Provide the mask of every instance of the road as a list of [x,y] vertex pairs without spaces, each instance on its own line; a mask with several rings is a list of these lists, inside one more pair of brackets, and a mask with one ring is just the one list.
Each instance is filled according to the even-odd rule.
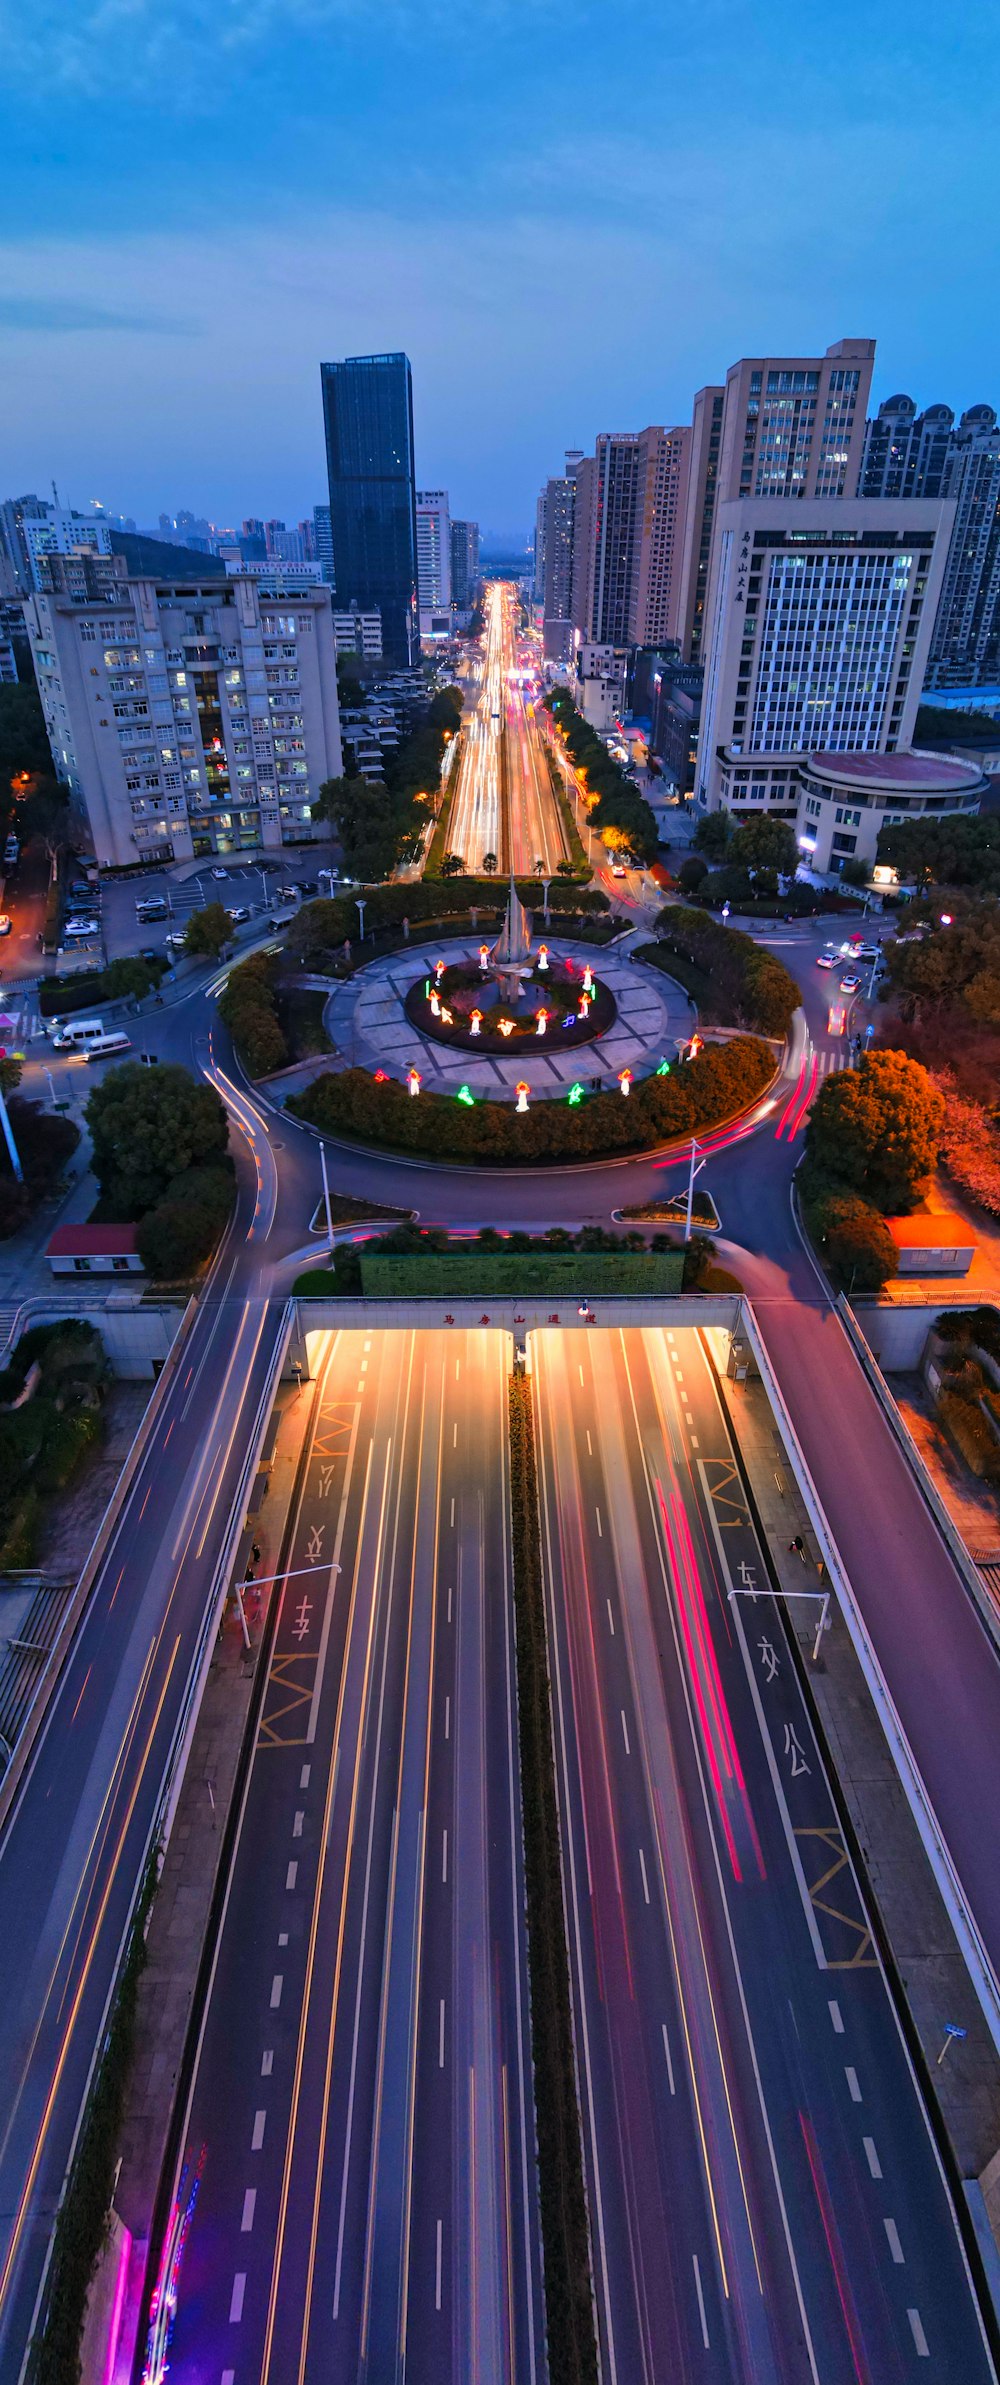
[[[464,747],[449,828],[450,849],[461,854],[468,870],[480,870],[485,855],[493,853],[501,870],[531,876],[540,860],[549,874],[569,855],[561,821],[552,794],[544,750],[534,717],[533,700],[517,679],[517,597],[510,585],[496,581],[487,585],[483,660],[474,710],[466,719]],[[506,801],[504,791],[503,756],[506,760]]]
[[188,2144],[203,2174],[182,2276],[169,2373],[178,2385],[229,2372],[265,2385],[410,2378],[495,2385],[544,2377],[514,1709],[506,1428],[507,1340],[498,1333],[400,1333],[332,1335],[319,1367],[286,1565],[330,1568],[286,1581],[189,2115]]
[[713,2385],[887,2385],[926,2374],[952,2385],[993,2377],[958,2234],[773,1600],[728,1595],[766,1580],[706,1354],[694,1331],[532,1335],[562,1822],[568,1872],[571,1961],[604,2379],[626,2385],[706,2378]]

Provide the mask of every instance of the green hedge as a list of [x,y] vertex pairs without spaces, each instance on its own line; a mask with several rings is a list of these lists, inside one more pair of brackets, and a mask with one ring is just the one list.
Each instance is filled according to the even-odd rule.
[[550,2385],[597,2385],[598,2368],[566,1938],[539,1529],[539,1512],[530,1381],[514,1375],[509,1381],[512,1531],[518,1708],[533,2067]]
[[620,1255],[546,1252],[510,1254],[475,1251],[383,1256],[375,1249],[360,1256],[364,1295],[384,1298],[428,1295],[490,1297],[606,1295],[636,1293],[662,1295],[680,1291],[684,1254],[656,1255],[623,1251]]
[[288,1059],[288,1048],[278,1020],[275,982],[277,959],[272,953],[257,953],[230,971],[219,1000],[220,1015],[230,1031],[239,1057],[251,1076],[262,1076],[282,1067]]
[[[363,892],[366,939],[373,929],[399,929],[406,918],[414,926],[424,922],[439,922],[443,932],[452,919],[467,921],[470,908],[477,908],[484,935],[489,932],[490,922],[501,918],[508,898],[508,882],[499,873],[493,877],[460,876],[444,881],[429,878],[371,887]],[[359,943],[359,920],[355,896],[345,893],[303,904],[289,925],[285,949],[305,960],[335,951],[348,940],[355,949]],[[573,881],[554,877],[549,882],[549,915],[567,916],[579,912],[595,917],[609,912],[609,898],[599,889],[583,888]],[[540,927],[543,901],[542,882],[535,876],[518,878],[515,885],[524,904],[535,913]]]
[[701,911],[690,907],[668,905],[658,914],[657,927],[660,941],[645,957],[669,971],[670,956],[679,956],[711,981],[716,1017],[773,1037],[787,1037],[793,1014],[802,1001],[799,986],[782,962],[741,931],[727,928]]
[[361,1068],[320,1075],[303,1093],[288,1096],[288,1111],[329,1134],[443,1160],[475,1165],[564,1164],[648,1149],[677,1138],[699,1134],[740,1112],[761,1095],[774,1074],[774,1058],[766,1044],[744,1036],[723,1045],[708,1046],[691,1062],[675,1063],[668,1074],[640,1080],[626,1101],[617,1090],[588,1096],[576,1107],[563,1100],[537,1100],[521,1115],[512,1102],[476,1101],[471,1108],[448,1096],[425,1092],[413,1099],[405,1085],[391,1079],[381,1084]]
[[70,979],[49,979],[40,984],[38,999],[41,1016],[48,1018],[66,1016],[97,1007],[101,1004],[126,999],[142,1000],[159,986],[167,968],[167,961],[158,957],[148,962],[138,956],[121,958],[110,963],[106,969],[85,972]]

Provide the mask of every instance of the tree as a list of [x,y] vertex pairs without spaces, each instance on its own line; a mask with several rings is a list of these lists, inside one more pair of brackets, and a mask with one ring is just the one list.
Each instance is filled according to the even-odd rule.
[[18,832],[25,841],[38,837],[44,842],[51,864],[68,841],[71,819],[68,792],[53,777],[39,774],[31,777],[23,794],[19,794],[15,817]]
[[926,1069],[900,1051],[878,1051],[864,1055],[856,1069],[841,1071],[826,1079],[813,1105],[806,1134],[806,1155],[810,1171],[834,1189],[849,1188],[865,1194],[885,1214],[911,1208],[926,1186],[937,1159],[944,1118],[944,1103]]
[[771,869],[789,878],[794,875],[798,859],[798,850],[794,826],[789,822],[764,815],[740,820],[726,852],[727,862],[753,873],[760,869]]
[[184,948],[188,955],[206,957],[215,962],[232,935],[233,925],[229,912],[220,901],[213,901],[190,915],[184,932]]
[[681,863],[678,873],[678,881],[682,890],[687,893],[694,893],[708,874],[708,864],[700,854],[692,853]]
[[53,763],[37,686],[33,680],[0,685],[0,797],[7,797],[12,780],[38,776],[49,778],[53,777]]
[[871,873],[870,865],[859,857],[853,856],[846,861],[841,875],[844,883],[857,888],[865,888],[868,884]]
[[833,1271],[846,1291],[878,1291],[897,1270],[897,1256],[894,1242],[882,1216],[872,1203],[855,1193],[833,1194],[822,1204],[820,1238]]
[[463,709],[463,693],[461,687],[453,684],[435,693],[428,708],[427,721],[431,728],[453,734],[461,724]]
[[155,1205],[179,1171],[199,1164],[220,1164],[228,1148],[228,1120],[224,1105],[211,1085],[197,1082],[183,1066],[169,1064],[150,1070],[134,1062],[115,1067],[89,1097],[85,1113],[93,1144],[93,1164],[103,1198],[125,1218],[139,1217]]
[[[556,866],[556,872],[557,876],[566,880],[575,878],[577,873],[574,863],[567,859],[561,859]],[[487,857],[484,857],[483,868],[487,867]]]
[[987,813],[979,817],[926,818],[883,827],[878,836],[878,861],[894,866],[900,878],[921,888],[934,884],[940,887],[975,888],[979,891],[1000,891],[1000,814]]
[[484,874],[491,876],[496,873],[498,866],[498,855],[491,851],[483,854],[481,866]]
[[463,874],[465,867],[463,856],[450,851],[443,859],[441,865],[441,878],[454,878]]
[[696,850],[701,853],[710,861],[722,861],[726,856],[733,833],[733,824],[729,812],[723,809],[705,815],[697,824],[694,841]]
[[139,1222],[136,1239],[140,1257],[149,1273],[163,1281],[185,1275],[211,1255],[233,1206],[235,1177],[228,1167],[191,1167],[169,1183],[163,1197]]

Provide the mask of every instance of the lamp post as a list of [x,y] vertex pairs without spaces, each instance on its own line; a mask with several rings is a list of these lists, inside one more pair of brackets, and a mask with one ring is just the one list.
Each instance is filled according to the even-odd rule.
[[364,938],[364,918],[366,907],[366,898],[356,898],[356,908],[358,909],[360,926],[359,933],[360,940],[363,944]]
[[696,1138],[692,1138],[684,1238],[685,1244],[690,1242],[692,1226],[693,1193],[695,1180],[707,1163],[704,1157],[696,1167],[695,1163],[697,1150]]

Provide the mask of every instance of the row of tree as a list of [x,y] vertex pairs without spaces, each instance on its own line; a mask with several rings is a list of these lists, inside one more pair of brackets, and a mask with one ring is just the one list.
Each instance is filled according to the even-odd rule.
[[924,1067],[899,1050],[878,1050],[863,1056],[857,1067],[828,1076],[810,1110],[800,1188],[813,1236],[825,1249],[838,1277],[850,1289],[878,1289],[896,1269],[895,1247],[884,1217],[912,1210],[928,1188],[941,1143],[945,1112],[943,1096]]
[[654,861],[658,850],[658,834],[653,811],[576,706],[567,688],[560,685],[550,691],[543,699],[577,769],[583,773],[590,823],[610,851],[630,854],[639,863]]
[[437,691],[422,722],[392,751],[385,752],[382,778],[375,781],[349,774],[324,782],[312,807],[312,819],[329,822],[335,830],[349,873],[366,884],[388,878],[398,863],[416,860],[428,813],[437,799],[445,749],[461,723],[462,693],[457,687]]
[[965,889],[996,893],[1000,890],[1000,814],[988,813],[977,817],[956,815],[936,819],[929,817],[882,827],[878,840],[878,860],[894,867],[902,881],[924,891],[929,887]]
[[715,1016],[772,1037],[786,1036],[801,999],[799,986],[782,962],[743,932],[724,927],[705,913],[682,905],[667,905],[657,916],[658,950],[681,957],[709,978],[720,1007]]

